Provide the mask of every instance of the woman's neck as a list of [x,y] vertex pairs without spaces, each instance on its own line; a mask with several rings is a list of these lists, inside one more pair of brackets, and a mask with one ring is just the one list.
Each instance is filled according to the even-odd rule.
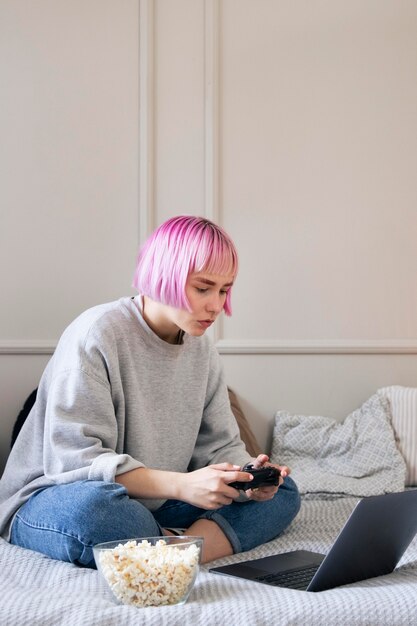
[[167,315],[166,306],[153,300],[146,296],[141,296],[142,300],[142,316],[147,324],[160,339],[174,345],[182,343],[183,331],[175,324],[171,321]]

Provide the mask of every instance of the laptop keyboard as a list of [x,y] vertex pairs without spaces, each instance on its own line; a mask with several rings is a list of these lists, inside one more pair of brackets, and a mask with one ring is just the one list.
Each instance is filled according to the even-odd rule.
[[286,587],[296,589],[306,589],[317,570],[319,565],[310,567],[297,569],[286,572],[273,573],[259,576],[255,578],[256,581],[276,586]]

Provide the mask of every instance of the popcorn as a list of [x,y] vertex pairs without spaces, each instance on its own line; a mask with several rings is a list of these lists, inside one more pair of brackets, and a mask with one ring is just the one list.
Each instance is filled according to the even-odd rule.
[[176,545],[169,545],[162,539],[153,545],[145,539],[138,543],[134,540],[99,553],[99,560],[102,572],[117,599],[125,604],[129,604],[139,607],[175,604],[183,600],[197,575],[199,559],[199,549],[197,545],[191,544],[182,548]]

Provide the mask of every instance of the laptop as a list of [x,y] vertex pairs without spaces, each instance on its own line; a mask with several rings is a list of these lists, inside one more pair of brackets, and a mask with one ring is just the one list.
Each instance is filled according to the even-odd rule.
[[210,569],[211,573],[233,576],[271,585],[314,592],[322,591],[374,577],[385,575],[393,571],[417,532],[417,489],[363,498],[358,502],[327,555],[302,550],[298,550]]

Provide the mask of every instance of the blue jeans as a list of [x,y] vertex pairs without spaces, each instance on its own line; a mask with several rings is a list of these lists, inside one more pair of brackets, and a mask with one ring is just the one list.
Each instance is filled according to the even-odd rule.
[[232,504],[208,511],[177,500],[168,500],[158,510],[151,512],[139,502],[129,497],[125,488],[121,484],[97,481],[84,481],[48,487],[35,493],[18,511],[13,522],[10,543],[40,552],[52,558],[94,568],[92,546],[100,542],[162,535],[164,527],[188,527],[198,519],[205,518],[216,522],[229,540],[235,553],[251,549],[278,536],[291,522],[300,509],[300,497],[295,483],[288,476],[272,500],[260,503],[252,501]]

